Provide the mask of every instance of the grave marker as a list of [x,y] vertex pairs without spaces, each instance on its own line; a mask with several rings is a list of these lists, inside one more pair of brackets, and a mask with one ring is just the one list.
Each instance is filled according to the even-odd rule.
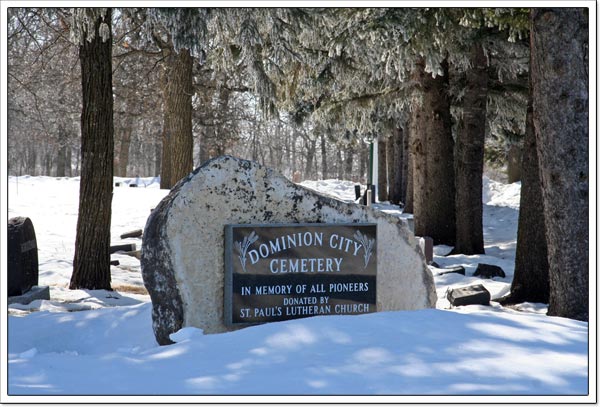
[[26,217],[17,217],[9,219],[8,224],[7,266],[8,270],[8,296],[19,296],[26,292],[38,284],[38,263],[37,244],[35,232],[33,225],[30,219]]

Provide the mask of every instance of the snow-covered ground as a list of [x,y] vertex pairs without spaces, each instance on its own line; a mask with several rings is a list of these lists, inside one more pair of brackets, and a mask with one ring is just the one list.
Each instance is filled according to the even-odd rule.
[[[500,401],[507,395],[534,395],[519,401],[558,401],[554,395],[569,395],[571,401],[588,401],[588,323],[547,316],[545,304],[522,304],[509,310],[492,301],[492,306],[468,306],[451,309],[445,297],[447,289],[481,282],[495,299],[508,293],[513,276],[520,187],[519,183],[506,185],[484,178],[484,233],[486,254],[477,256],[447,255],[451,248],[436,245],[434,259],[440,266],[463,265],[467,275],[440,274],[439,268],[432,268],[438,296],[437,309],[378,313],[355,316],[322,316],[256,326],[225,334],[204,335],[200,329],[186,328],[173,335],[174,345],[158,347],[152,334],[151,304],[142,282],[139,259],[116,253],[110,257],[121,265],[111,267],[113,291],[67,290],[72,268],[78,200],[78,178],[22,177],[8,178],[8,217],[26,216],[32,219],[37,238],[41,285],[51,286],[51,300],[9,305],[8,328],[8,394],[12,396],[50,395],[55,402],[68,395],[134,395],[135,399],[116,398],[129,401],[163,401],[143,397],[153,395],[297,395],[282,401],[315,401],[302,395],[336,395],[323,401],[364,401],[347,395],[387,395],[378,401],[407,401],[393,396],[411,395],[410,401],[453,401],[453,398],[431,399],[431,395],[490,396],[467,401]],[[113,198],[112,243],[135,243],[141,247],[141,238],[118,239],[120,234],[144,227],[147,216],[168,191],[159,189],[156,178],[115,179],[123,184],[115,188]],[[352,202],[354,198],[354,184],[343,180],[305,181],[306,186]],[[480,279],[472,275],[478,263],[498,264],[506,271],[506,278]],[[404,217],[399,208],[386,203],[376,204],[379,209]],[[13,401],[40,401],[36,398],[13,397]],[[115,400],[96,397],[82,397],[84,401]],[[256,401],[247,397],[214,400]],[[127,186],[137,181],[137,189]]]

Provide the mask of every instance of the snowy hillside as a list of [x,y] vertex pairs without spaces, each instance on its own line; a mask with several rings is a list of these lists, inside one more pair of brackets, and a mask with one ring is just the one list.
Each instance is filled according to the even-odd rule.
[[[441,271],[432,267],[438,296],[437,309],[369,314],[358,316],[323,316],[256,326],[225,334],[205,335],[199,329],[185,328],[172,336],[176,344],[159,348],[152,333],[151,306],[141,278],[139,259],[123,255],[110,256],[121,264],[111,267],[113,291],[68,290],[73,258],[78,197],[78,178],[9,177],[8,217],[28,216],[34,224],[39,251],[40,283],[51,287],[51,300],[9,305],[8,328],[8,392],[10,396],[31,395],[65,396],[70,395],[383,395],[391,396],[474,395],[492,396],[535,395],[524,401],[554,401],[550,395],[584,396],[588,394],[588,323],[546,316],[545,304],[522,304],[509,310],[493,302],[491,306],[468,306],[451,309],[445,297],[447,289],[481,282],[495,299],[509,292],[514,267],[520,184],[505,185],[484,178],[484,234],[486,254],[478,256],[446,255],[451,248],[436,245],[434,261],[441,266],[463,265],[467,276],[456,274],[436,275]],[[141,238],[118,239],[120,234],[144,227],[149,212],[169,191],[160,190],[155,178],[139,179],[115,179],[123,184],[115,188],[113,197],[112,244],[135,243],[141,247]],[[347,181],[306,181],[304,185],[350,201],[354,198],[353,184]],[[478,263],[499,264],[508,277],[484,280],[472,276]],[[385,203],[377,204],[380,209],[403,217],[399,208]],[[358,401],[363,399],[339,397],[325,401]],[[303,401],[302,396],[283,401]],[[104,400],[94,396],[85,401]],[[138,188],[127,186],[136,181]],[[235,401],[253,401],[246,397]],[[404,400],[391,397],[385,401]]]

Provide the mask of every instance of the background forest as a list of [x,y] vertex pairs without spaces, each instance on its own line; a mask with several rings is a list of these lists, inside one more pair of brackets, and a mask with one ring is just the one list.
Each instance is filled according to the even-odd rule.
[[[527,10],[464,10],[354,9],[220,9],[205,12],[201,34],[208,39],[199,45],[177,44],[195,50],[188,63],[191,98],[191,132],[193,139],[193,167],[217,155],[231,154],[260,162],[289,176],[300,170],[304,179],[335,178],[366,182],[370,139],[380,138],[384,166],[393,167],[394,153],[405,146],[394,146],[398,131],[406,130],[416,82],[408,74],[424,53],[425,71],[441,75],[440,55],[447,54],[447,87],[454,131],[462,116],[465,91],[465,74],[469,64],[471,42],[482,43],[488,80],[485,132],[486,163],[494,167],[505,167],[511,150],[517,157],[525,131],[528,59]],[[78,176],[80,171],[81,76],[77,41],[71,34],[74,15],[71,9],[13,9],[9,9],[9,174],[16,175]],[[165,87],[173,73],[176,40],[168,32],[167,22],[150,16],[145,9],[125,9],[112,12],[115,176],[155,176],[161,174],[162,139],[167,105]],[[195,10],[181,10],[173,15],[179,28],[191,24]],[[264,110],[265,100],[273,104]],[[402,43],[410,45],[410,50],[403,49]],[[511,173],[511,181],[519,179]]]
[[[61,9],[9,8],[8,13],[8,170],[11,175],[81,176],[80,220],[99,212],[104,232],[78,224],[72,288],[110,288],[108,252],[112,176],[160,176],[161,188],[170,188],[209,158],[229,154],[257,161],[292,177],[298,172],[303,179],[336,178],[371,184],[369,165],[371,142],[378,140],[378,199],[402,204],[406,213],[414,213],[415,235],[432,237],[435,243],[454,246],[454,253],[475,254],[483,252],[481,191],[484,162],[491,168],[507,168],[507,181],[523,180],[518,248],[511,300],[550,302],[549,314],[588,319],[588,218],[579,214],[588,213],[588,9],[451,8],[365,8]],[[110,182],[93,186],[91,174]],[[86,234],[96,241],[85,243]]]

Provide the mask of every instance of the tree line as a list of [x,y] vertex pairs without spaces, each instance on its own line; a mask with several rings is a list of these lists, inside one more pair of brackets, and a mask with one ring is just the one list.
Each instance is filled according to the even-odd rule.
[[[510,297],[504,301],[548,301],[550,314],[588,319],[588,220],[588,138],[588,9],[444,8],[268,8],[162,9],[126,8],[122,9],[11,9],[9,25],[9,135],[10,172],[40,168],[62,177],[75,168],[81,175],[80,207],[72,288],[110,288],[108,247],[113,174],[126,175],[132,171],[161,175],[161,188],[170,188],[207,158],[231,152],[276,167],[289,176],[298,170],[308,177],[329,176],[365,179],[368,159],[367,143],[377,138],[381,168],[380,199],[404,204],[404,211],[414,213],[415,233],[455,247],[453,253],[476,254],[484,253],[481,198],[484,161],[493,162],[505,157],[509,146],[522,145],[522,194],[515,274]],[[46,141],[46,151],[23,141],[25,136]],[[80,62],[66,67],[64,60]],[[94,247],[83,242],[93,237]]]

